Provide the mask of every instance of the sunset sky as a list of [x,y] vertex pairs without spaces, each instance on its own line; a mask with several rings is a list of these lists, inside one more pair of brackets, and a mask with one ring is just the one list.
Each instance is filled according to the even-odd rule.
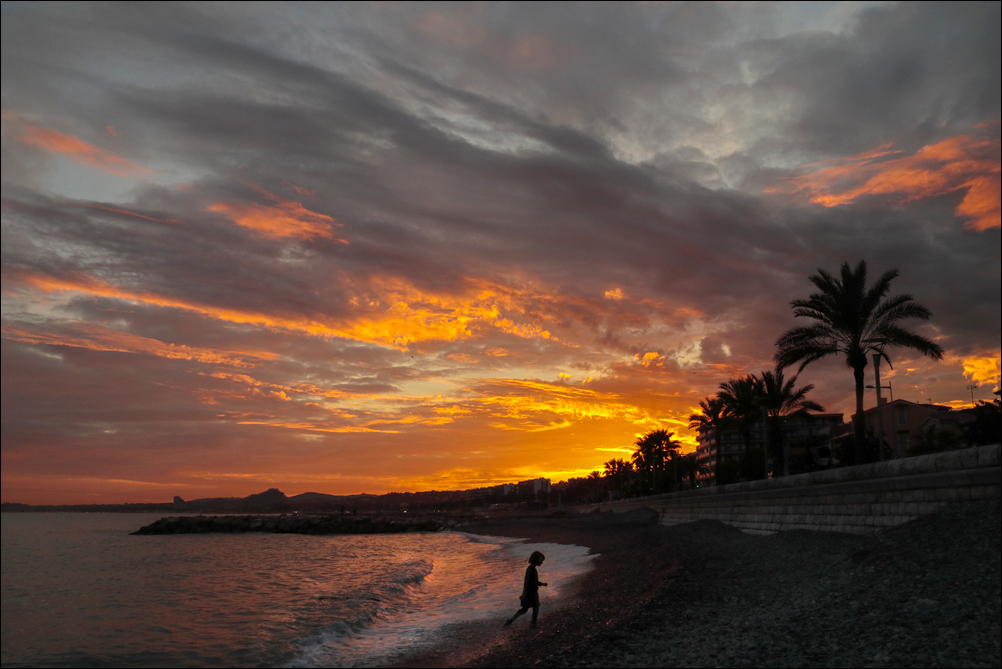
[[[2,8],[2,496],[6,503],[107,503],[248,494],[270,488],[338,494],[466,488],[545,476],[555,481],[585,474],[613,457],[628,457],[638,434],[665,427],[693,449],[687,417],[723,380],[771,368],[776,338],[795,323],[788,302],[810,294],[809,274],[866,259],[873,277],[897,267],[892,293],[909,293],[933,311],[932,321],[905,323],[947,350],[941,363],[893,350],[893,397],[963,407],[999,385],[1002,275],[1000,223],[1000,133],[1002,69],[1000,4],[867,3],[421,4],[4,4]],[[854,379],[842,359],[808,366],[799,379],[829,411],[852,412]]]

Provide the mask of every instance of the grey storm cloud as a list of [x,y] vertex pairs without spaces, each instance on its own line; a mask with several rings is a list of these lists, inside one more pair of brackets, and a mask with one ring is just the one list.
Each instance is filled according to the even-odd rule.
[[[824,250],[840,248],[840,259],[878,254],[914,259],[924,246],[916,236],[905,236],[908,252],[892,251],[902,240],[900,225],[871,222],[862,233],[850,212],[820,212],[808,226],[776,223],[789,217],[750,193],[704,188],[680,175],[692,174],[692,162],[662,151],[658,161],[674,172],[672,179],[615,155],[614,139],[573,115],[561,122],[559,107],[569,99],[579,102],[575,116],[594,108],[600,126],[624,111],[629,124],[634,105],[659,108],[650,87],[666,91],[709,83],[725,101],[733,94],[735,102],[791,92],[793,114],[780,124],[760,123],[766,134],[743,149],[754,165],[769,164],[778,156],[846,154],[886,141],[922,142],[999,114],[999,65],[982,53],[999,50],[997,5],[956,8],[906,6],[864,10],[852,30],[818,39],[804,34],[767,38],[748,34],[741,13],[691,6],[648,14],[598,7],[569,16],[559,8],[466,10],[465,25],[482,21],[499,42],[536,34],[575,46],[575,56],[539,77],[555,90],[540,93],[542,117],[510,99],[491,99],[484,80],[467,89],[429,67],[413,28],[416,8],[378,13],[374,22],[338,13],[347,42],[380,45],[363,78],[276,54],[252,34],[239,43],[225,15],[155,8],[118,13],[95,6],[63,51],[86,50],[116,34],[122,51],[112,73],[146,45],[178,56],[177,74],[160,64],[151,80],[99,84],[101,60],[86,64],[95,88],[81,110],[96,117],[110,106],[138,127],[151,127],[152,144],[180,152],[176,158],[224,176],[195,185],[202,199],[246,196],[248,182],[278,192],[287,177],[318,193],[313,209],[338,219],[354,243],[348,246],[314,241],[308,256],[359,271],[400,273],[426,286],[447,286],[474,272],[504,273],[515,263],[567,286],[589,284],[580,267],[601,264],[650,290],[727,304],[771,291],[769,274],[801,275],[823,261],[809,250],[818,237]],[[326,265],[306,262],[293,277],[274,265],[267,243],[212,221],[216,216],[191,209],[191,198],[149,189],[135,200],[144,211],[182,217],[182,228],[148,222],[129,230],[109,215],[51,201],[64,214],[45,216],[45,234],[76,248],[101,248],[127,273],[141,266],[149,288],[192,295],[207,289],[226,304],[272,299],[303,315],[337,308],[337,295],[314,293]],[[443,113],[464,114],[489,130],[470,130],[486,143],[494,132],[520,137],[540,149],[508,152],[464,140],[450,121],[412,111],[422,98],[432,98]],[[39,35],[61,42],[67,28],[47,30],[36,23],[55,8],[12,15],[32,38],[31,47],[14,38],[4,68],[31,67]],[[953,265],[971,268],[959,246],[978,244],[961,234],[930,239],[927,268],[936,276],[949,276]],[[55,96],[15,77],[6,86],[5,102],[15,109],[20,95]],[[760,72],[749,86],[727,81],[746,59]],[[217,261],[205,264],[192,249],[192,237],[203,241]],[[669,124],[676,110],[669,98],[657,114]],[[12,209],[36,206],[22,201],[6,187]],[[11,257],[5,248],[5,270],[31,259]],[[697,106],[720,102],[705,99],[679,115],[699,117]],[[73,263],[72,254],[55,251],[52,262]],[[408,98],[393,98],[395,87],[408,88]],[[389,28],[387,38],[377,38],[381,19]],[[900,137],[901,127],[915,128],[916,137]],[[487,79],[504,73],[483,68]],[[621,129],[645,134],[644,125]],[[214,274],[228,274],[231,289]],[[204,77],[185,74],[196,65]],[[728,155],[717,162],[727,173]],[[392,83],[371,85],[378,76]]]

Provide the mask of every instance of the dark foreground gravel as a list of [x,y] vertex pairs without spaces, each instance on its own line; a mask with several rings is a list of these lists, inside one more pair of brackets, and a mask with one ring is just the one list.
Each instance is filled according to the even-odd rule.
[[[515,521],[476,531],[587,545],[600,554],[594,571],[582,578],[578,600],[555,612],[542,611],[539,630],[516,625],[480,657],[462,656],[462,663],[480,667],[503,666],[651,666],[1000,667],[1002,600],[999,501],[959,503],[874,537],[794,531],[764,537],[747,535],[720,523],[703,521],[667,528],[650,524],[653,515],[615,518],[613,514],[562,521]],[[436,654],[436,664],[461,655]]]

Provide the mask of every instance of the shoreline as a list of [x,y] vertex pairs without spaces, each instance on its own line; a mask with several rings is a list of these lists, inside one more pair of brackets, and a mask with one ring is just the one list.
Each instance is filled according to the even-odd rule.
[[550,666],[613,667],[758,667],[811,666],[999,667],[1002,656],[1002,515],[998,498],[981,502],[956,502],[933,514],[871,536],[793,530],[768,536],[750,535],[712,520],[668,527],[640,522],[644,515],[656,524],[657,513],[648,509],[626,514],[588,514],[577,517],[503,520],[461,528],[465,532],[587,546],[596,554],[593,570],[576,579],[577,591],[559,608],[541,608],[537,631],[521,619],[509,629],[502,628],[503,618],[466,626],[436,649],[402,656],[393,666],[545,667]]
[[[529,628],[530,615],[523,616],[510,627],[503,627],[503,621],[517,609],[517,593],[513,593],[511,610],[495,618],[456,624],[436,647],[405,654],[394,661],[392,667],[519,666],[541,643],[563,649],[573,647],[578,639],[597,634],[616,619],[626,616],[660,590],[648,579],[636,579],[635,568],[663,567],[654,581],[666,582],[674,565],[666,563],[656,545],[660,532],[655,511],[645,509],[618,514],[606,513],[553,518],[504,518],[458,527],[455,531],[483,536],[500,536],[526,539],[526,543],[554,543],[587,547],[594,557],[591,569],[572,580],[556,602],[545,600],[539,614],[539,626],[535,631]],[[611,560],[615,556],[633,564],[634,569],[624,568]],[[546,569],[545,562],[540,575],[545,581]],[[603,611],[609,619],[594,614],[598,610]],[[582,616],[589,621],[581,626]]]

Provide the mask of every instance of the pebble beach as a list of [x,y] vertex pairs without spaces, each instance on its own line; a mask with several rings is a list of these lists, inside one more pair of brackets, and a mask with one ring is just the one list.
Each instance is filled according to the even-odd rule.
[[[538,630],[524,624],[501,630],[502,619],[455,630],[454,645],[408,658],[400,666],[544,667],[549,666],[604,667],[739,667],[806,666],[829,667],[998,667],[1002,661],[1002,594],[999,501],[955,503],[938,512],[874,536],[795,531],[755,537],[711,520],[668,527],[658,525],[655,511],[586,514],[576,517],[503,520],[462,528],[474,533],[589,546],[596,555],[595,568],[580,579],[573,594],[560,605],[541,610]],[[546,564],[539,572],[545,581]]]

